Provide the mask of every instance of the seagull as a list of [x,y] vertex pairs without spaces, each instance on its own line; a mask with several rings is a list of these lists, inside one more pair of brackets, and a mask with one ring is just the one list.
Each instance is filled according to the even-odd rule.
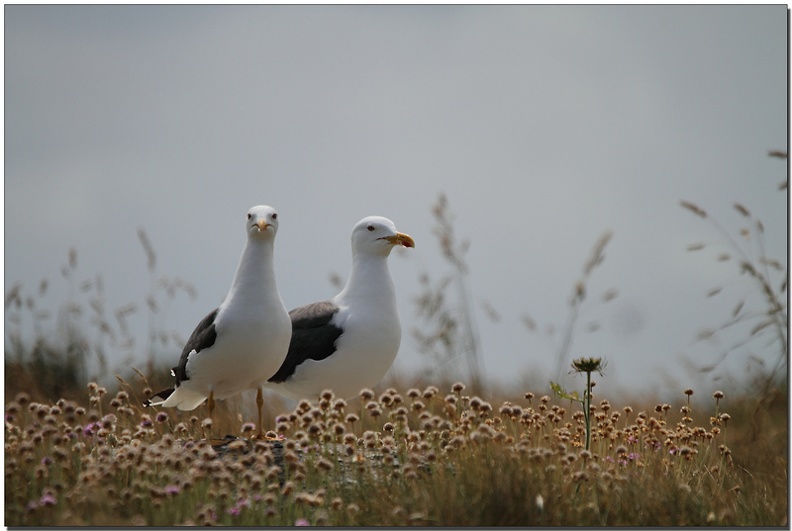
[[413,237],[397,231],[393,222],[385,217],[374,216],[364,218],[354,226],[351,237],[353,261],[350,275],[344,289],[332,299],[301,306],[289,312],[292,326],[292,336],[287,355],[279,369],[269,378],[270,388],[290,398],[297,399],[318,397],[323,390],[330,389],[340,398],[353,398],[364,388],[375,386],[390,368],[398,352],[401,336],[401,329],[393,282],[387,264],[387,258],[396,245],[415,248]]
[[278,214],[274,208],[264,205],[252,207],[247,213],[246,224],[247,240],[228,294],[220,306],[200,321],[183,348],[178,365],[170,373],[175,379],[175,386],[158,393],[143,405],[151,406],[176,407],[181,410],[193,410],[206,400],[210,419],[217,399],[224,399],[249,389],[257,389],[256,403],[258,408],[258,439],[263,439],[263,402],[262,387],[286,356],[291,336],[291,322],[276,286],[273,263],[274,241],[278,227]]

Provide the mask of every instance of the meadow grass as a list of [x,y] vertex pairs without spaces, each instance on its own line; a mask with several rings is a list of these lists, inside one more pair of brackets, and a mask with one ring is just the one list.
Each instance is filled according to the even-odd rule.
[[[14,284],[6,298],[5,421],[5,526],[150,526],[201,525],[258,526],[324,525],[329,526],[788,526],[788,390],[780,370],[787,367],[786,280],[774,289],[770,269],[778,269],[761,248],[758,260],[743,252],[741,265],[765,296],[768,312],[747,312],[741,303],[732,313],[734,323],[752,323],[749,339],[774,332],[780,343],[778,366],[757,381],[753,393],[734,397],[729,390],[704,396],[693,389],[667,390],[669,403],[655,403],[639,395],[614,404],[590,381],[595,365],[574,368],[587,374],[583,394],[562,390],[558,384],[525,392],[443,381],[437,373],[390,381],[347,402],[327,391],[315,400],[302,400],[291,411],[275,396],[267,403],[265,423],[272,441],[251,441],[256,428],[243,417],[244,395],[219,402],[212,421],[204,418],[205,407],[189,412],[142,407],[152,390],[167,386],[168,367],[154,367],[153,351],[183,343],[159,327],[168,304],[179,290],[191,295],[191,286],[177,279],[157,278],[155,254],[141,232],[152,283],[144,305],[125,305],[112,314],[104,307],[101,280],[76,282],[76,251],[62,270],[74,293],[56,312],[66,346],[51,343],[43,331],[53,313],[41,309],[37,299],[47,291],[44,281],[33,294]],[[131,383],[118,376],[114,386],[86,383],[94,360],[106,377],[105,352],[128,352],[136,346],[125,320],[138,307],[149,308],[146,376],[136,370]],[[445,297],[446,278],[434,289],[426,277],[427,294],[417,304],[432,307],[424,317],[439,328],[430,330],[426,345],[433,352],[435,335],[448,345],[442,356],[459,355],[459,344],[476,345],[462,336]],[[579,304],[583,301],[588,275],[599,262],[609,233],[597,245],[576,289],[557,364],[562,368],[570,352]],[[463,281],[465,243],[457,247],[450,238],[440,245]],[[22,327],[30,323],[36,337],[31,345],[23,341]],[[761,224],[743,207],[734,207],[762,233]],[[477,347],[465,351],[471,368],[479,362]],[[222,445],[209,445],[208,436],[230,435]],[[707,213],[689,202],[682,205],[702,218]],[[78,319],[80,314],[92,318],[86,326]],[[463,292],[461,307],[471,310]]]
[[466,393],[461,382],[443,390],[434,387],[362,391],[361,397],[347,403],[326,392],[315,401],[304,400],[272,420],[270,435],[279,440],[255,442],[248,438],[255,430],[228,410],[213,421],[212,432],[239,436],[215,449],[205,441],[204,407],[189,413],[140,407],[144,394],[140,386],[121,381],[115,394],[92,382],[83,399],[44,401],[21,391],[5,405],[5,526],[221,525],[444,526],[565,526],[712,525],[787,526],[787,459],[786,396],[763,402],[750,397],[700,396],[687,389],[676,404],[617,405],[592,393],[590,449],[585,450],[585,414],[577,403],[528,392],[496,403]]

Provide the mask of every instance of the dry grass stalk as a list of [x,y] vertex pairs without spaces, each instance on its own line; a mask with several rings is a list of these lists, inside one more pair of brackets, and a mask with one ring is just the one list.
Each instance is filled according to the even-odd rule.
[[[467,367],[467,376],[478,393],[483,391],[486,379],[480,357],[481,357],[477,327],[471,299],[468,277],[469,269],[465,258],[469,245],[468,241],[457,242],[446,196],[441,194],[432,209],[436,224],[434,231],[444,257],[454,268],[454,272],[441,278],[434,287],[428,275],[422,275],[420,281],[423,287],[423,292],[416,300],[417,315],[423,318],[427,331],[417,328],[412,329],[413,337],[417,340],[421,351],[447,367],[451,360],[459,356],[463,358]],[[456,300],[451,302],[446,289],[452,286],[456,288]],[[495,309],[490,308],[490,316]]]
[[[788,339],[786,293],[788,281],[788,265],[784,265],[778,260],[767,256],[764,240],[764,226],[760,219],[754,217],[749,209],[740,202],[735,202],[732,207],[749,222],[749,226],[740,228],[739,233],[743,239],[734,239],[717,220],[710,217],[709,221],[736,255],[740,273],[748,276],[762,298],[764,305],[762,309],[746,310],[745,300],[741,300],[731,312],[731,317],[718,327],[709,329],[699,334],[699,339],[710,339],[719,332],[741,325],[747,326],[747,337],[734,343],[721,353],[720,360],[724,359],[731,353],[743,347],[767,333],[772,334],[772,342],[778,343],[778,357],[775,366],[766,372],[766,379],[763,385],[764,392],[768,392],[773,382],[784,374],[787,363]],[[681,206],[702,218],[708,218],[706,212],[691,202],[681,201]],[[703,243],[688,245],[687,251],[696,251],[705,248]],[[705,296],[710,297],[720,294],[723,290],[721,286],[710,290]],[[787,159],[787,152],[771,151],[769,155]],[[731,260],[731,254],[721,253],[715,258],[719,261]],[[773,272],[780,273],[782,277],[776,289]],[[706,367],[707,372],[717,365]]]

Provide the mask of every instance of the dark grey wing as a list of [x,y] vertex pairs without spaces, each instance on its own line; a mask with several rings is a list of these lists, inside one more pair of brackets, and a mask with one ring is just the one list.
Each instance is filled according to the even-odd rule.
[[[175,386],[155,393],[152,398],[167,399],[173,393],[180,383],[188,379],[186,372],[186,366],[189,355],[192,351],[198,352],[212,346],[215,342],[217,336],[214,322],[219,310],[219,307],[206,316],[198,325],[192,333],[185,345],[182,352],[178,366],[172,368],[171,372],[176,381]],[[144,407],[152,404],[150,398],[143,403]]]
[[343,333],[342,329],[330,323],[334,315],[341,309],[330,301],[323,301],[299,307],[289,312],[292,323],[292,336],[287,355],[279,369],[268,381],[280,384],[293,375],[297,367],[306,360],[311,359],[319,361],[326,358],[335,352],[335,342]]
[[199,352],[204,349],[211,347],[215,342],[217,336],[215,324],[215,319],[219,311],[219,307],[206,316],[197,326],[186,343],[182,352],[178,366],[173,368],[172,372],[176,379],[177,386],[183,381],[188,379],[186,372],[186,366],[189,355],[192,351]]

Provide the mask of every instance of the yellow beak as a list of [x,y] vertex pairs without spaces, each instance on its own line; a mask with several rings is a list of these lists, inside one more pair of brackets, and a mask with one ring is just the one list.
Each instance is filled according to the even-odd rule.
[[412,237],[408,235],[403,233],[397,232],[396,235],[386,239],[392,244],[397,245],[397,244],[406,247],[415,248],[415,243]]
[[266,230],[266,228],[270,226],[265,220],[261,219],[256,222],[256,224],[260,232]]

